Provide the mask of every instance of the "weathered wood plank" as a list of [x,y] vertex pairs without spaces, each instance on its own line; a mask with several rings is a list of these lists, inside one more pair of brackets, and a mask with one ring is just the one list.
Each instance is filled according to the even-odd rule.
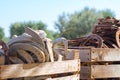
[[120,61],[120,49],[112,49],[104,48],[106,49],[100,48],[91,48],[91,62],[104,61]]
[[90,57],[91,59],[90,54],[90,50],[92,49],[88,48],[84,48],[80,49],[70,49],[66,50],[68,51],[66,55],[65,53],[66,58],[64,59],[70,60],[75,59],[75,57],[79,58],[81,61],[82,62],[90,62],[91,61]]
[[75,72],[80,70],[80,60],[76,59],[78,60],[70,60],[64,61],[50,62],[44,63],[28,64],[21,64],[5,65],[1,65],[0,68],[0,79],[14,78],[23,77],[37,76],[48,75],[55,74],[66,73],[71,72]]
[[0,79],[1,80],[8,80],[6,79]]
[[81,60],[81,62],[98,62],[102,61],[100,62],[105,61],[120,61],[120,49],[105,48],[81,48],[83,49],[79,48],[81,49],[70,49],[68,50],[68,54],[66,54],[66,59],[74,59],[75,52],[73,51],[78,50],[79,52],[79,57]]
[[89,79],[102,78],[119,78],[120,76],[120,65],[91,65],[91,67],[89,66],[81,66],[80,77],[80,79],[88,79],[91,80]]
[[52,62],[54,62],[54,57],[52,49],[52,44],[50,40],[48,39],[46,39],[45,43],[50,56],[51,63]]
[[65,59],[68,60],[73,60],[74,58],[74,54],[75,56],[74,51],[73,49],[68,49],[67,52],[67,54],[65,54]]
[[68,49],[67,52],[67,54],[65,54],[65,59],[68,60],[79,59],[80,55],[80,50],[76,49]]
[[80,75],[70,75],[72,76],[67,76],[55,78],[49,78],[45,80],[79,80],[80,78],[79,79]]
[[3,56],[0,56],[0,65],[4,64],[5,62],[5,61]]
[[80,75],[80,79],[90,79],[91,78],[90,73],[91,75],[91,68],[87,66],[81,66]]
[[91,68],[91,78],[109,78],[120,77],[120,65],[92,65]]
[[90,54],[91,48],[82,48],[84,49],[80,49],[80,57],[79,57],[82,63],[83,62],[90,62],[91,60],[91,55]]

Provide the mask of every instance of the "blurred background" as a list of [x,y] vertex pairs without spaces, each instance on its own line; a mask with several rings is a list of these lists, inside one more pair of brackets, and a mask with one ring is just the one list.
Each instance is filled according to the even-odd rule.
[[67,39],[78,38],[91,33],[92,29],[97,21],[98,18],[104,18],[108,16],[117,18],[118,20],[120,17],[120,11],[119,6],[120,0],[0,0],[0,39],[4,40],[6,42],[14,35],[22,35],[20,34],[24,33],[24,29],[25,27],[29,27],[35,29],[35,30],[40,29],[45,30],[48,35],[46,36],[52,39],[54,39],[61,36],[67,38]]

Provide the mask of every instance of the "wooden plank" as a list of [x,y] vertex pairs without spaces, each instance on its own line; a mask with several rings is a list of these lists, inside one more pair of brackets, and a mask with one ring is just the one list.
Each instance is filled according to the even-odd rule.
[[80,50],[76,49],[68,49],[67,52],[67,54],[65,54],[65,59],[68,60],[79,59],[80,55]]
[[89,79],[87,80],[98,78],[119,78],[120,76],[120,65],[91,65],[91,67],[89,66],[81,66],[80,77],[80,79]]
[[0,68],[0,79],[14,78],[23,77],[38,76],[47,75],[58,74],[62,73],[75,72],[80,70],[80,60],[76,59],[78,60],[69,60],[65,61],[49,62],[44,63],[28,64],[21,64],[5,65],[1,65]]
[[74,59],[75,54],[75,50],[79,51],[79,57],[81,60],[81,62],[93,62],[108,61],[120,61],[120,49],[105,48],[81,48],[83,49],[79,48],[81,49],[68,49],[68,53],[66,55],[66,59],[69,60]]
[[120,77],[120,65],[92,65],[91,68],[91,78],[111,78]]
[[1,80],[8,80],[6,79],[0,79]]
[[79,76],[81,75],[70,75],[72,76],[67,76],[54,78],[49,78],[45,80],[79,80],[80,79]]
[[0,56],[0,65],[2,65],[6,62],[5,61],[3,56]]
[[90,53],[91,49],[87,48],[82,48],[84,49],[80,49],[80,58],[81,62],[90,62],[91,61],[91,57]]
[[24,77],[24,80],[45,80],[52,77],[48,76],[36,76],[34,77]]
[[80,51],[78,50],[74,50],[74,59],[79,59],[80,55]]
[[49,39],[46,39],[45,41],[46,47],[50,56],[50,61],[53,62],[54,62],[54,57],[52,47],[52,43],[50,42],[53,42]]
[[24,78],[24,80],[79,80],[80,78],[79,79],[80,75],[78,74],[74,74],[72,75],[64,76],[53,78],[52,78],[49,76],[39,76],[41,77],[37,76],[39,77],[34,77]]
[[87,66],[81,66],[80,75],[80,79],[88,79],[89,80],[91,77],[90,73],[91,75],[91,68]]
[[65,55],[65,59],[68,60],[73,60],[74,58],[74,50],[72,49],[68,49],[66,54]]
[[[90,50],[92,49],[88,48],[84,48],[80,49],[68,49],[67,55],[66,53],[65,56],[66,58],[64,59],[69,60],[75,59],[75,57],[79,58],[81,61],[82,62],[90,62],[91,60],[91,56],[90,58],[91,54],[90,56]],[[79,57],[78,55],[79,52]]]
[[91,60],[92,62],[103,61],[120,61],[120,49],[112,49],[108,48],[110,49],[106,48],[105,49],[103,48],[92,48],[91,51]]

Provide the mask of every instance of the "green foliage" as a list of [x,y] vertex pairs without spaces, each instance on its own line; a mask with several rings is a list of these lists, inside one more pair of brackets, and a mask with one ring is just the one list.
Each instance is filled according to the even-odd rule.
[[49,30],[45,30],[46,34],[47,32],[47,37],[53,40],[54,38],[53,33],[54,35],[54,32]]
[[65,28],[67,25],[67,20],[68,22],[67,17],[69,17],[64,14],[66,13],[63,13],[63,14],[59,16],[58,21],[59,22],[55,22],[56,27],[55,28],[60,32],[58,33],[63,33],[65,29]]
[[90,33],[92,29],[98,18],[101,18],[109,16],[114,16],[114,14],[109,10],[95,11],[97,10],[93,9],[85,8],[85,9],[79,12],[75,12],[74,14],[69,15],[61,14],[63,15],[59,16],[58,21],[54,24],[56,25],[55,28],[58,29],[59,33],[59,37],[61,36],[69,39],[74,38],[78,38],[82,36]]
[[4,29],[1,27],[0,28],[0,39],[4,41],[4,42],[8,42],[9,38],[7,37],[5,37]]
[[3,30],[4,30],[1,26],[0,29],[0,39],[3,39],[5,35]]
[[115,13],[108,9],[104,10],[98,12],[103,16],[101,17],[105,18],[109,16],[110,17],[114,17],[115,15]]
[[28,21],[30,22],[17,22],[13,24],[10,25],[10,31],[11,37],[14,35],[22,35],[20,34],[24,33],[24,29],[25,27],[29,27],[35,30],[41,30],[39,29],[44,30],[45,30],[49,38],[53,39],[52,32],[52,31],[47,30],[46,25],[40,21],[41,22],[34,22]]
[[4,37],[2,40],[7,43],[9,41],[9,37]]
[[10,25],[10,36],[12,37],[14,35],[21,35],[24,31],[24,27],[26,27],[25,23],[17,22],[15,23]]

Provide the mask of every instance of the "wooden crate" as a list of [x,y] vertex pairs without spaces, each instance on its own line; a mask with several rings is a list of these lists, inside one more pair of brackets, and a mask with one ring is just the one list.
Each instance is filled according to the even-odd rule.
[[120,49],[110,49],[106,48],[108,49],[102,48],[77,48],[75,49],[70,49],[68,50],[68,54],[66,55],[66,59],[74,59],[73,55],[74,57],[77,51],[78,54],[79,52],[79,57],[81,61],[81,65],[80,78],[82,79],[86,79],[91,80],[89,79],[105,78],[120,78]]
[[50,76],[64,74],[73,73],[72,75],[60,76],[59,78],[59,76],[55,78],[49,78],[46,80],[79,80],[80,63],[80,60],[78,59],[74,60],[68,60],[62,61],[50,62],[42,63],[26,64],[21,64],[5,65],[0,65],[0,80],[2,80],[12,78],[28,77],[41,76]]
[[[88,79],[103,78],[119,78],[120,76],[120,64],[115,64],[118,63],[120,60],[120,49],[110,49],[106,48],[108,49],[98,48],[91,48],[87,50],[85,54],[80,53],[81,63],[82,61],[84,65],[85,62],[86,65],[81,66],[81,79]],[[83,57],[88,56],[85,58]]]

